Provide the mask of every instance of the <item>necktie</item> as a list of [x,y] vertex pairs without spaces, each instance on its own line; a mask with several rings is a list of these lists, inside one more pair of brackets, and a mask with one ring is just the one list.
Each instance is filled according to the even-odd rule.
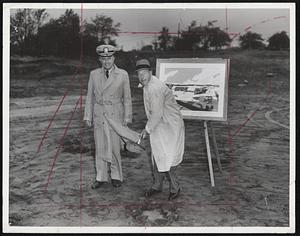
[[110,71],[106,70],[106,77],[109,78],[109,72]]

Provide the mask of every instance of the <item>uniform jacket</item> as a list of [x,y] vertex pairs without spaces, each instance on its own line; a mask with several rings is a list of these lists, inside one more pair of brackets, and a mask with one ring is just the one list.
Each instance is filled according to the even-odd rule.
[[[113,147],[116,147],[116,142],[120,143],[120,139],[116,134],[112,135],[112,130],[105,119],[104,114],[109,118],[121,124],[125,119],[129,124],[132,120],[132,105],[130,87],[128,74],[125,70],[121,69],[114,65],[114,67],[110,74],[109,78],[107,79],[103,68],[99,68],[91,71],[88,84],[88,90],[85,103],[85,107],[84,120],[88,120],[92,122],[95,130],[94,134],[95,136],[96,151],[104,160],[110,161]],[[117,145],[118,148],[121,145]]]
[[184,150],[184,124],[181,113],[172,93],[172,91],[162,82],[153,75],[149,83],[144,88],[144,102],[146,114],[148,119],[147,128],[150,132],[150,142],[153,156],[157,165],[159,172],[169,171],[171,166],[176,166],[182,161]]

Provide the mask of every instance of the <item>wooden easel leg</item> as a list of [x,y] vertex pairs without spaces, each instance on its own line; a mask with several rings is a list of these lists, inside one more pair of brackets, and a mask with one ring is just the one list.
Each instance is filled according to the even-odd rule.
[[222,167],[220,159],[220,157],[217,145],[215,133],[211,122],[209,122],[212,134],[214,149],[216,155],[218,167],[221,173],[222,173]]
[[211,154],[209,140],[208,132],[207,121],[204,121],[204,128],[206,144],[207,154],[208,158],[209,170],[210,174],[211,186],[213,187],[215,186],[214,179],[213,169],[212,165]]

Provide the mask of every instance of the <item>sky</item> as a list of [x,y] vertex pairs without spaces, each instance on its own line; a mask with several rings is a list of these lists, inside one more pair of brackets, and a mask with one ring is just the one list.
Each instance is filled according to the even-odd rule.
[[[158,36],[154,34],[133,34],[124,32],[157,32],[161,31],[162,27],[167,27],[170,32],[177,32],[180,24],[180,30],[185,30],[194,19],[198,24],[206,25],[208,21],[217,21],[213,24],[225,30],[226,26],[226,9],[196,9],[183,8],[179,9],[83,9],[83,19],[88,21],[97,14],[111,17],[115,23],[121,22],[121,33],[116,38],[117,44],[125,50],[139,49],[143,46],[150,44]],[[251,27],[251,31],[258,33],[266,40],[273,34],[284,30],[289,34],[290,30],[289,13],[289,9],[233,9],[227,8],[227,19],[228,33],[245,33],[246,27]],[[57,18],[64,13],[65,9],[46,9],[49,15],[48,20],[51,18]],[[81,12],[78,8],[73,10],[80,16]],[[238,46],[237,40],[232,43],[232,46]]]

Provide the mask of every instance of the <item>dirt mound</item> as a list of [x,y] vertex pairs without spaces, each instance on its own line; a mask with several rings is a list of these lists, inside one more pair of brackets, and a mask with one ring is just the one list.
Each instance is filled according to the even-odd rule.
[[86,153],[90,152],[91,153],[95,151],[94,149],[91,149],[91,145],[87,143],[83,143],[82,147],[81,145],[81,141],[79,136],[69,135],[65,138],[63,145],[63,152],[72,153],[72,154],[76,154],[81,152],[82,153]]
[[179,216],[177,206],[176,208],[176,203],[159,203],[148,201],[143,202],[143,203],[135,205],[130,205],[125,207],[128,216],[130,216],[135,221],[138,226],[168,226],[177,221]]

